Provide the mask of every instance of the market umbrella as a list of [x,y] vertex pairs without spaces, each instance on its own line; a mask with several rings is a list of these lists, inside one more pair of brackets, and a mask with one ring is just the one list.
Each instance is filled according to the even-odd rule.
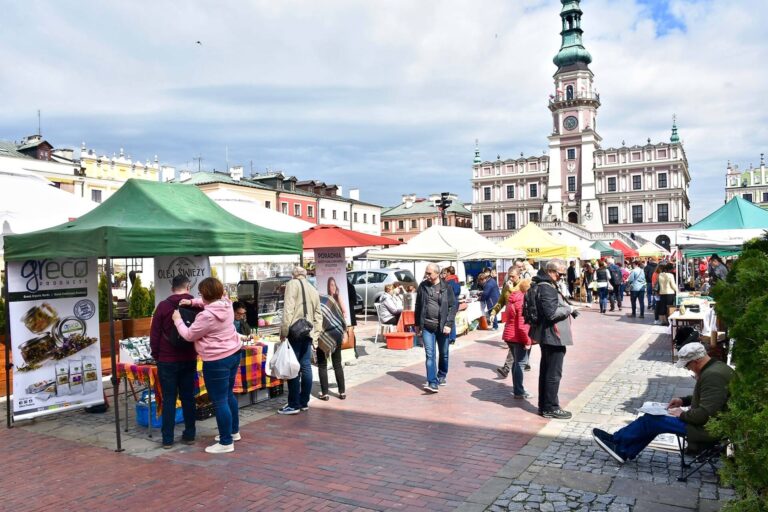
[[638,257],[638,251],[629,247],[628,245],[617,239],[609,245],[613,248],[618,250],[622,252],[625,258]]
[[384,246],[395,245],[402,243],[392,238],[362,233],[330,225],[318,225],[302,232],[303,244],[304,250],[324,248],[341,247],[347,248],[354,247]]
[[526,257],[539,260],[559,258],[564,259],[577,259],[581,257],[581,252],[580,248],[574,245],[570,245],[542,229],[532,222],[529,222],[526,226],[521,229],[514,235],[504,240],[498,244],[500,247],[518,249],[526,252]]

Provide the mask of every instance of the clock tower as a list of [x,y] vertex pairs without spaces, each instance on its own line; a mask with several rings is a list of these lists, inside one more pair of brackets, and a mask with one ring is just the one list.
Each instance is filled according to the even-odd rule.
[[588,66],[593,59],[583,45],[581,23],[582,12],[579,0],[561,0],[562,41],[560,50],[553,60],[558,69],[554,75],[555,93],[550,95],[549,108],[553,117],[553,129],[549,139],[550,154],[547,193],[542,212],[542,221],[563,221],[579,224],[591,231],[603,231],[603,223],[595,188],[594,152],[598,149],[601,139],[596,130],[596,120],[600,99],[593,86],[593,74]]

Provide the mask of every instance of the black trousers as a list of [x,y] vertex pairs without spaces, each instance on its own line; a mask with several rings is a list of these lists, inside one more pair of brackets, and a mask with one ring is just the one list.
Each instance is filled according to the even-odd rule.
[[539,390],[538,407],[540,413],[556,410],[560,408],[558,395],[560,382],[562,375],[563,362],[566,351],[566,346],[558,346],[541,344],[541,358],[539,376]]
[[[331,359],[336,379],[338,391],[341,395],[345,393],[345,378],[343,368],[341,350],[341,340],[339,340],[335,349],[331,354]],[[318,349],[316,353],[317,357],[318,376],[320,381],[322,394],[327,395],[329,390],[329,384],[327,366],[327,358],[323,351]]]

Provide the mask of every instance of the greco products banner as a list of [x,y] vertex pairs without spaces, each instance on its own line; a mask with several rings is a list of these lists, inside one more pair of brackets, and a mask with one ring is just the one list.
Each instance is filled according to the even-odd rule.
[[316,286],[318,291],[321,295],[327,295],[334,298],[344,314],[345,321],[349,324],[351,320],[348,296],[348,289],[346,273],[346,260],[344,248],[323,248],[325,249],[314,249]]
[[32,260],[21,262],[8,262],[9,319],[13,367],[13,415],[18,420],[103,403],[99,336],[97,259],[93,258],[84,259]]
[[177,275],[186,275],[190,280],[190,292],[193,296],[197,296],[198,292],[197,286],[199,282],[206,278],[211,276],[211,270],[209,258],[205,256],[163,256],[154,258],[154,275],[155,297],[155,306],[172,294],[172,280]]

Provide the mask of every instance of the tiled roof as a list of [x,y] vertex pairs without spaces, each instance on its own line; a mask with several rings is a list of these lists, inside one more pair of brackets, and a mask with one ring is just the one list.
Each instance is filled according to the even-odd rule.
[[[437,215],[437,209],[431,201],[427,200],[422,200],[413,203],[410,208],[406,208],[404,203],[400,204],[382,212],[381,217],[387,217],[421,215]],[[452,213],[469,216],[472,213],[466,208],[462,202],[454,200],[447,210],[448,213]]]
[[16,143],[12,142],[4,141],[0,141],[0,156],[6,156],[18,158],[32,158],[18,151],[18,147]]
[[200,185],[218,183],[228,184],[252,188],[256,188],[264,190],[274,190],[269,187],[256,183],[245,180],[236,180],[230,177],[228,174],[212,172],[199,172],[192,174],[190,178],[181,183],[187,184]]

